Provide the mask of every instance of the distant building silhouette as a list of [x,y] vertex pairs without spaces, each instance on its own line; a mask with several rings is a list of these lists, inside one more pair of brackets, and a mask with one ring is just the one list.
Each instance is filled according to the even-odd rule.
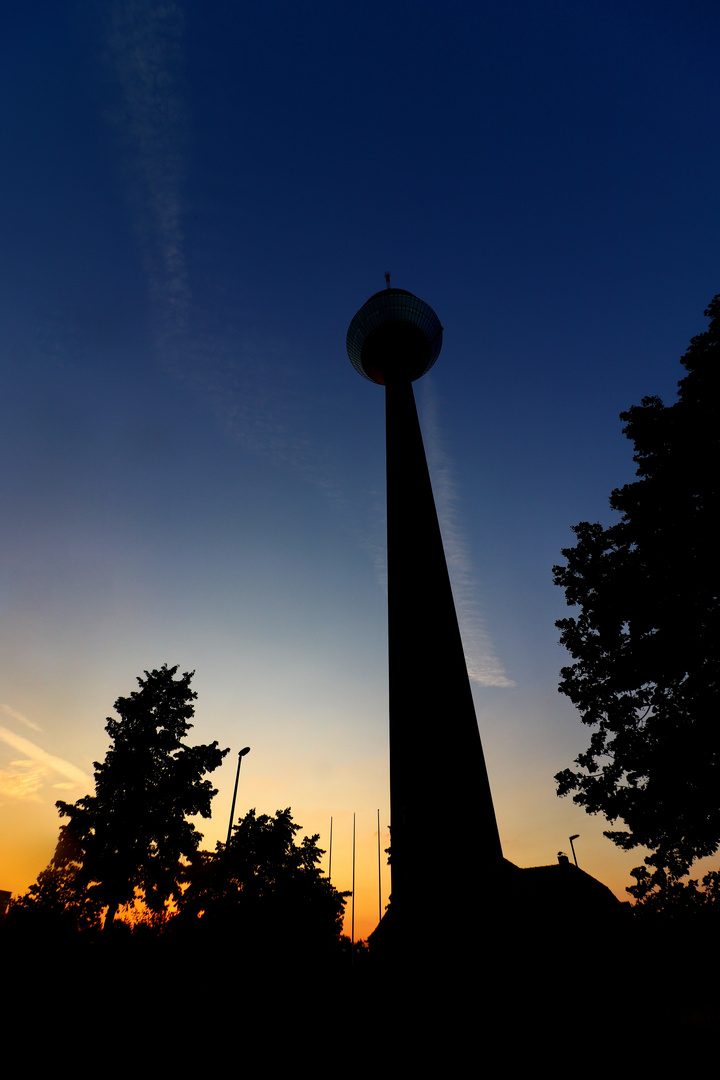
[[518,897],[523,910],[532,913],[535,921],[566,919],[579,919],[586,920],[606,916],[616,916],[622,904],[609,888],[586,872],[575,866],[566,855],[559,853],[556,864],[522,868],[505,860],[505,875],[506,887]]
[[[463,959],[472,954],[475,961],[479,950],[482,958],[506,967],[510,957],[509,949],[514,948],[516,955],[525,959],[541,950],[551,951],[573,944],[575,934],[584,943],[604,938],[606,947],[620,927],[624,926],[630,904],[620,902],[608,887],[573,864],[561,852],[555,864],[522,868],[506,860],[485,869],[482,893],[466,897],[464,887],[452,894],[444,909],[436,914],[434,934],[444,950],[451,951],[461,941]],[[393,901],[378,926],[367,938],[371,955],[381,960],[394,952],[396,919]],[[454,924],[458,908],[467,909],[470,919],[463,922],[460,935]],[[421,937],[414,945],[423,961],[428,962]],[[487,926],[492,926],[493,933],[488,937]]]

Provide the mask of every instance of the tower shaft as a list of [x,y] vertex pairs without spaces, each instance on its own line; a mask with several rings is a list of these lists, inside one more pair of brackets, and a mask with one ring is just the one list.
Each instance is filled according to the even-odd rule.
[[[409,930],[447,910],[454,880],[462,879],[462,891],[466,898],[488,881],[488,875],[502,861],[502,852],[445,556],[411,382],[402,379],[386,384],[390,746],[393,907]],[[444,896],[441,909],[434,906]]]

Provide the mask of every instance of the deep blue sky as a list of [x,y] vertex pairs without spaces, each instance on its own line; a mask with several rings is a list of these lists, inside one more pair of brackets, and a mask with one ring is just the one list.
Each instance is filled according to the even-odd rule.
[[[85,795],[92,762],[107,750],[104,718],[142,670],[169,662],[197,671],[197,739],[253,748],[245,763],[240,805],[268,813],[290,804],[301,824],[324,835],[334,815],[338,884],[346,886],[351,814],[357,811],[371,923],[376,809],[388,824],[383,392],[356,376],[344,353],[345,331],[354,312],[384,283],[384,273],[434,306],[446,330],[443,354],[417,391],[506,855],[521,865],[550,861],[576,831],[581,864],[621,892],[641,854],[621,855],[602,836],[603,823],[556,799],[552,776],[585,747],[588,735],[555,687],[564,657],[553,622],[567,610],[550,572],[580,519],[610,521],[608,493],[634,474],[618,413],[649,394],[672,400],[689,338],[706,327],[702,312],[718,289],[719,8],[710,2],[478,3],[162,2],[68,2],[7,5],[1,61],[3,169],[0,178],[3,394],[0,399],[1,800],[3,888],[24,889],[48,861],[58,832],[54,800]],[[224,835],[235,763],[227,759],[207,843]],[[428,765],[428,813],[453,814],[432,801],[432,772],[449,764],[441,744]]]

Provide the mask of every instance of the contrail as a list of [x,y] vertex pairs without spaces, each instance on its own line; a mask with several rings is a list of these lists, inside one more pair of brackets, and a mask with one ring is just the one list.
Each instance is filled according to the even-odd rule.
[[132,205],[136,229],[144,256],[149,291],[157,322],[158,343],[162,358],[167,361],[173,352],[173,344],[186,335],[190,297],[182,221],[185,153],[184,108],[182,100],[184,12],[181,5],[170,0],[160,3],[117,0],[110,12],[109,45],[124,104],[114,119],[129,148]]
[[37,724],[31,721],[22,714],[12,709],[8,704],[2,704],[1,707],[4,712],[12,718],[24,724],[31,729],[38,732],[42,730]]
[[328,462],[332,456],[318,448],[311,418],[305,414],[308,395],[301,377],[287,358],[292,351],[292,343],[262,336],[242,325],[197,325],[197,313],[192,310],[191,269],[188,265],[184,225],[187,146],[187,112],[185,102],[184,5],[174,0],[116,0],[109,13],[108,43],[123,104],[112,117],[126,148],[131,210],[144,260],[148,292],[154,317],[157,349],[164,369],[195,387],[222,423],[230,437],[251,452],[288,467],[336,501],[342,500],[339,484]]
[[469,678],[482,686],[511,687],[517,685],[508,676],[495,654],[477,605],[477,586],[466,542],[462,532],[458,490],[449,456],[443,446],[437,414],[437,402],[431,377],[425,377],[421,402],[424,438],[429,465],[432,472],[433,488],[464,647]]
[[60,774],[87,791],[91,790],[94,782],[90,776],[74,765],[47,752],[35,744],[4,727],[0,726],[0,740],[21,753],[27,758],[45,767],[46,769]]

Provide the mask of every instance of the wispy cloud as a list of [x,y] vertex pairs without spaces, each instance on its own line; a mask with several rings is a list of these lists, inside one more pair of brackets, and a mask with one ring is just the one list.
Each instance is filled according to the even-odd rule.
[[423,435],[433,482],[433,488],[464,647],[469,676],[476,683],[487,686],[511,687],[516,684],[507,675],[495,653],[478,607],[476,579],[462,528],[459,493],[450,458],[443,446],[436,398],[431,378],[425,377],[421,402]]
[[143,250],[150,298],[155,312],[158,342],[165,360],[171,356],[173,344],[186,334],[190,296],[182,221],[185,148],[183,90],[184,36],[184,11],[182,5],[172,0],[117,0],[110,10],[109,47],[124,102],[113,117],[128,146],[131,201],[136,230]]
[[198,353],[197,361],[192,367],[192,378],[225,428],[229,437],[242,445],[244,449],[291,470],[335,501],[342,501],[341,489],[330,461],[332,456],[321,443],[313,426],[313,410],[316,404],[304,384],[304,375],[288,358],[292,350],[289,342],[259,338],[235,330],[235,341],[223,340],[221,334],[208,335],[207,348]]
[[307,411],[308,395],[287,357],[292,353],[291,345],[263,332],[261,341],[247,326],[230,326],[234,316],[224,318],[222,326],[201,326],[193,306],[184,228],[187,143],[187,110],[185,100],[184,5],[176,0],[115,0],[109,12],[108,44],[116,81],[123,103],[110,115],[126,149],[131,211],[144,259],[147,285],[161,362],[175,376],[191,383],[221,421],[230,437],[241,443],[248,451],[288,467],[337,501],[341,488],[318,443]]
[[0,725],[0,740],[23,755],[22,759],[11,762],[11,770],[0,773],[0,792],[6,796],[39,801],[39,792],[46,781],[56,773],[67,779],[63,781],[56,781],[52,786],[66,790],[78,787],[83,793],[92,789],[93,781],[91,777],[73,764],[47,752],[29,740]]
[[41,802],[39,792],[44,785],[46,774],[45,768],[30,760],[19,760],[10,762],[10,768],[0,771],[0,796],[24,801]]
[[387,516],[384,495],[372,490],[368,495],[369,503],[368,524],[364,532],[357,531],[358,542],[360,547],[370,558],[374,565],[377,581],[386,594],[388,589],[387,568]]
[[10,717],[24,724],[31,729],[40,733],[41,729],[40,726],[30,720],[22,714],[13,709],[8,704],[1,704],[0,707]]

